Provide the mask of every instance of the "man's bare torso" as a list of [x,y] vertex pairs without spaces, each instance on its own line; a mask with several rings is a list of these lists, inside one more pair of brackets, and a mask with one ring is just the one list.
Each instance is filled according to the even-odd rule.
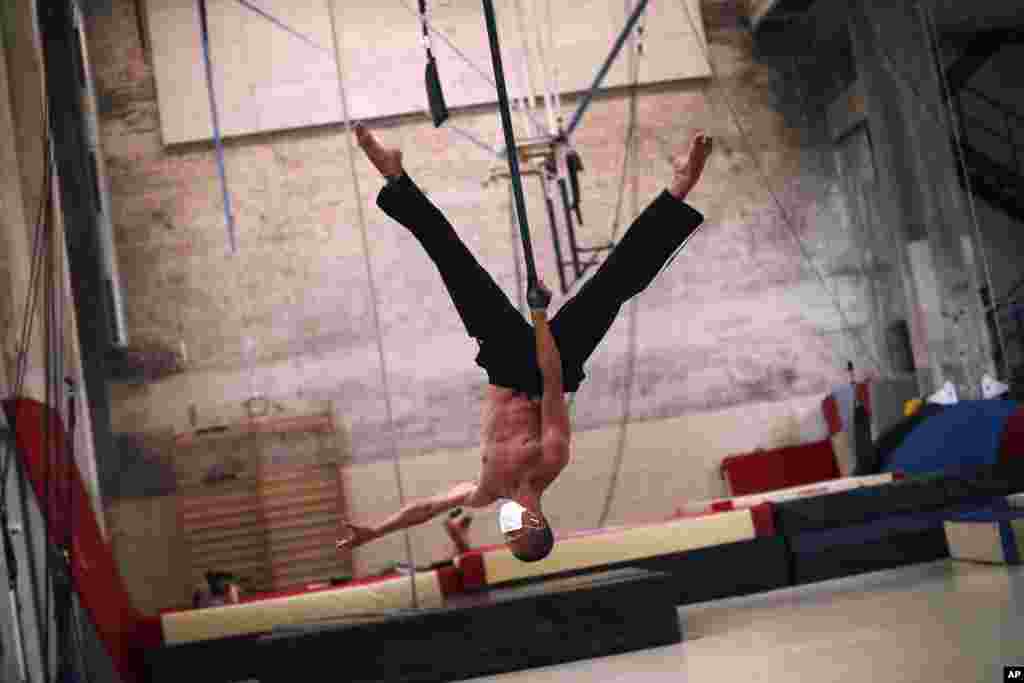
[[481,431],[482,463],[481,485],[496,497],[513,497],[526,477],[543,489],[564,469],[567,459],[561,456],[553,457],[546,455],[542,440],[541,408],[539,400],[531,400],[524,394],[511,389],[489,385],[483,410]]

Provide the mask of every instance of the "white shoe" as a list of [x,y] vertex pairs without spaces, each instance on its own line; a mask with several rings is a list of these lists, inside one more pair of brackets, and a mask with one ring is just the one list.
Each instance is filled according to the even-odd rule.
[[1010,386],[993,378],[989,375],[985,374],[982,379],[981,385],[982,389],[982,395],[984,399],[994,399],[1008,393]]
[[958,403],[957,391],[955,385],[951,382],[947,381],[940,390],[928,397],[927,402],[932,404],[947,405],[953,405]]

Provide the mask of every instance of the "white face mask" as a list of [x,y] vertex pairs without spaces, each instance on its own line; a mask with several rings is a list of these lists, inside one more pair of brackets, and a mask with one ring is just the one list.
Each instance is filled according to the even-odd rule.
[[515,501],[509,501],[501,505],[499,512],[499,526],[503,535],[512,532],[517,531],[523,528],[523,513],[527,509]]

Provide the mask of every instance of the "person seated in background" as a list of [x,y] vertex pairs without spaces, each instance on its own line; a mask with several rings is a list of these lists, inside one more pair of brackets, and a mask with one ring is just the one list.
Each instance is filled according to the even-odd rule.
[[238,604],[240,600],[239,578],[231,573],[211,571],[205,574],[207,584],[196,589],[193,594],[193,608],[203,608],[221,606],[232,604]]

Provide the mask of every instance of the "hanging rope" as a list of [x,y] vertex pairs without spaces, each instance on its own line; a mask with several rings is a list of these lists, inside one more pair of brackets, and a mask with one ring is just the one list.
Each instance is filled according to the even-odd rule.
[[[522,0],[514,0],[515,11],[523,56],[522,62],[524,74],[525,105],[524,112],[534,107],[536,94],[533,82],[531,63],[531,52],[527,30],[527,22]],[[539,134],[544,130],[534,123],[531,130],[532,134]]]
[[[624,458],[628,427],[631,417],[631,400],[635,374],[638,328],[638,310],[639,296],[635,296],[629,303],[627,362],[624,378],[622,405],[615,456],[609,483],[596,528],[603,528],[607,522]],[[639,74],[639,59],[643,44],[640,37],[643,33],[635,33],[631,36],[632,48],[630,53],[631,89],[630,117],[623,161],[623,168],[614,228],[616,233],[625,192],[626,177],[628,169],[632,168],[631,215],[635,217],[639,212],[639,192],[636,166],[637,146],[634,139],[636,135],[636,91]]]
[[[550,88],[552,92],[554,101],[554,106],[557,122],[556,126],[561,126],[561,101],[559,83],[559,71],[557,65],[557,60],[554,59],[555,47],[553,27],[552,4],[551,0],[546,0],[547,47],[545,49],[545,55],[549,49],[552,55],[551,68],[551,81]],[[542,59],[546,62],[546,58],[542,55]],[[541,41],[543,44],[543,35]]]
[[[346,93],[344,72],[337,35],[337,25],[334,0],[327,0],[334,46],[338,85],[338,93],[345,124],[345,135],[351,175],[356,199],[356,205],[366,269],[380,370],[380,379],[384,394],[387,423],[398,496],[400,506],[405,507],[405,496],[401,474],[391,397],[388,381],[388,375],[378,303],[378,299],[370,252],[367,223],[363,206],[363,201],[355,161],[356,152],[352,140],[353,134]],[[410,584],[413,608],[419,608],[416,581],[416,566],[414,562],[410,532],[407,528],[403,533],[404,537],[406,560],[410,570]]]
[[[536,107],[537,90],[534,86],[534,70],[531,65],[531,54],[534,49],[531,45],[530,32],[525,29],[530,23],[526,10],[523,6],[523,0],[515,0],[516,20],[519,31],[519,41],[522,47],[522,68],[525,73],[526,107],[531,110]],[[530,118],[532,125],[530,129],[534,135],[543,135],[545,129],[537,120]],[[549,129],[553,120],[551,111],[548,104],[547,92],[544,92],[544,103],[548,118]]]
[[[547,56],[549,47],[545,45],[545,25],[541,22],[535,22],[536,27],[535,36],[540,67],[544,77],[544,94],[545,106],[548,117],[549,132],[552,136],[557,134],[561,117],[559,97],[557,91],[557,85],[552,71],[553,65],[549,65]],[[550,2],[547,4],[547,24],[548,34],[550,34],[551,28]]]
[[[17,355],[15,375],[11,398],[16,399],[22,397],[26,380],[39,301],[39,290],[43,275],[46,229],[52,209],[52,172],[48,102],[44,92],[41,105],[42,115],[41,128],[43,132],[42,148],[43,176],[39,202],[33,234],[29,284],[22,314],[21,333],[17,340]],[[7,551],[8,575],[9,581],[16,581],[17,570],[11,537],[7,529],[8,483],[12,469],[17,472],[15,435],[13,423],[7,437],[8,445],[0,470],[0,521],[4,526],[4,541]],[[48,652],[49,620],[41,617],[36,603],[36,618],[39,625],[39,639],[41,652]],[[15,586],[13,594],[12,615],[16,623],[20,623],[22,609]],[[16,654],[21,667],[25,667],[25,654],[24,633],[16,646]],[[48,592],[46,610],[43,614],[49,614]]]
[[[929,41],[936,58],[940,84],[949,122],[949,127],[953,129],[955,143],[954,147],[961,173],[964,179],[972,228],[982,263],[991,303],[995,294],[993,287],[992,271],[983,239],[977,214],[972,179],[968,169],[960,125],[953,102],[953,94],[950,89],[941,61],[937,27],[931,10],[918,2],[917,6],[927,30]],[[1005,339],[999,315],[994,310],[993,317],[997,339],[1002,355],[1003,367],[996,369],[996,373],[1005,377],[1008,373]]]
[[[639,76],[639,64],[643,46],[642,37],[646,20],[642,17],[638,20],[637,33],[632,37],[633,47],[631,54],[631,74],[630,93],[625,145],[615,212],[611,234],[609,242],[614,243],[621,225],[621,213],[624,199],[628,168],[635,155],[636,149],[636,134]],[[632,215],[636,215],[636,206]]]
[[[868,22],[882,66],[895,82],[909,91],[913,96],[914,101],[922,108],[918,112],[926,112],[926,117],[939,126],[953,128],[959,163],[960,142],[958,138],[958,130],[954,123],[956,119],[955,114],[949,110],[945,100],[946,79],[939,59],[936,55],[936,66],[940,83],[940,112],[934,111],[918,85],[903,74],[894,65],[890,54],[883,44],[882,36],[877,25],[873,22]],[[970,178],[965,174],[965,181],[968,185],[967,195],[971,206],[972,222],[979,237],[980,233],[973,210],[973,192],[970,188]],[[966,359],[964,355],[958,353],[959,363],[966,379],[968,375]],[[981,256],[987,268],[987,260],[982,243],[979,240],[978,245],[982,252]],[[989,276],[988,282],[991,293],[991,280]],[[926,25],[925,30],[930,34],[930,28]],[[927,20],[922,16],[922,20],[927,25]],[[947,114],[948,118],[943,119],[943,113]],[[804,21],[810,21],[809,14]]]

